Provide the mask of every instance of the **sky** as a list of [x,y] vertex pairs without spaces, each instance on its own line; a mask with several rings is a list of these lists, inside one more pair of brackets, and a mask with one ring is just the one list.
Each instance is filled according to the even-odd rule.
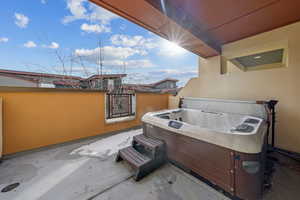
[[75,75],[86,77],[100,72],[100,61],[102,64],[102,73],[127,73],[128,75],[125,81],[132,83],[151,83],[166,78],[174,78],[179,80],[179,85],[182,86],[192,77],[197,77],[197,56],[171,42],[165,40],[143,28],[102,8],[91,3],[87,0],[10,0],[1,2],[0,13],[0,24],[2,28],[0,30],[0,68],[4,69],[50,73],[57,73],[67,75]]

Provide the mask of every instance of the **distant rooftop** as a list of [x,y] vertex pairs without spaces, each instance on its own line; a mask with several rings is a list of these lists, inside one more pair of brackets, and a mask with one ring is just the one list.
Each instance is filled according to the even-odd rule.
[[97,75],[93,75],[87,78],[86,80],[89,80],[98,79],[102,77],[103,78],[122,78],[127,76],[127,74],[105,74],[99,75],[95,74]]
[[13,76],[17,75],[24,76],[41,77],[54,78],[68,79],[79,80],[90,80],[102,78],[121,78],[126,76],[126,74],[107,74],[97,75],[93,75],[87,78],[83,78],[79,76],[65,75],[58,74],[44,73],[33,72],[19,71],[12,70],[0,69],[0,75],[6,75]]
[[150,85],[154,86],[162,83],[168,81],[174,82],[178,82],[179,80],[171,78],[168,78],[164,79],[160,81],[150,84]]
[[179,80],[171,78],[166,78],[164,79],[153,83],[147,84],[137,84],[131,83],[125,84],[126,86],[131,87],[145,87],[149,88],[148,87],[150,88],[158,85],[164,82],[168,81],[175,82],[175,83],[179,81]]
[[43,77],[50,77],[57,78],[72,79],[81,80],[82,78],[78,76],[63,75],[59,74],[42,73],[34,72],[19,71],[11,70],[0,69],[0,74],[13,75],[24,75],[28,76]]
[[[120,78],[121,79],[127,76],[127,74],[103,74],[101,75],[95,74],[85,78],[79,76],[65,75],[60,74],[42,73],[35,72],[19,71],[14,70],[0,69],[0,76],[4,76],[13,78],[32,82],[37,84],[44,83],[42,82],[53,84],[59,87],[74,87],[76,88],[81,87],[81,83],[86,82],[92,82],[95,80],[103,78],[104,79],[116,79]],[[158,92],[171,92],[175,93],[179,90],[176,85],[179,80],[171,78],[167,78],[153,83],[145,84],[122,84],[122,87],[131,90],[139,91]],[[160,84],[166,83],[164,82],[172,82],[175,88],[166,86],[162,88],[158,88]],[[43,78],[47,79],[51,80],[44,80]]]

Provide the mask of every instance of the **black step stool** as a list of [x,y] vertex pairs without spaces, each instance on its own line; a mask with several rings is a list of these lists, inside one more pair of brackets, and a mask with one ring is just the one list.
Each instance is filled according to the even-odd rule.
[[138,181],[165,163],[166,159],[166,152],[165,143],[159,140],[153,139],[146,136],[142,134],[133,137],[132,146],[119,150],[118,154],[116,158],[116,162],[123,160],[127,161],[135,170],[135,174],[134,179]]

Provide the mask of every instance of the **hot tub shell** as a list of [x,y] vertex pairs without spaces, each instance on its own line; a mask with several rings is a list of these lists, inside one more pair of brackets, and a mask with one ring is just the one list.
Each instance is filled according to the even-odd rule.
[[[267,123],[268,113],[263,102],[249,101],[234,101],[210,99],[201,99],[185,98],[183,108],[156,112],[148,113],[142,117],[144,133],[146,136],[162,140],[166,143],[168,159],[195,173],[221,188],[233,196],[243,199],[256,200],[262,198],[266,151]],[[234,126],[244,122],[248,118],[258,119],[259,123],[256,124],[251,132],[245,133],[234,130]],[[207,115],[210,120],[222,120],[216,124],[223,123],[223,127],[198,123],[197,122],[203,115]],[[196,120],[189,120],[183,113],[192,116],[198,116]],[[179,126],[169,126],[173,122],[180,124]],[[214,124],[213,122],[207,124]],[[215,115],[221,115],[216,117]]]

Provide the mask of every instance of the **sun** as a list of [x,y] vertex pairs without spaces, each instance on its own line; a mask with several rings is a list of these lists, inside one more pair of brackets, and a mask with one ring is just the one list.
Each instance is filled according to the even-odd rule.
[[163,51],[165,55],[176,56],[178,56],[186,53],[187,52],[184,48],[180,47],[178,42],[174,41],[171,41],[173,42],[163,39],[162,43],[161,44],[161,48],[160,46],[162,53]]

